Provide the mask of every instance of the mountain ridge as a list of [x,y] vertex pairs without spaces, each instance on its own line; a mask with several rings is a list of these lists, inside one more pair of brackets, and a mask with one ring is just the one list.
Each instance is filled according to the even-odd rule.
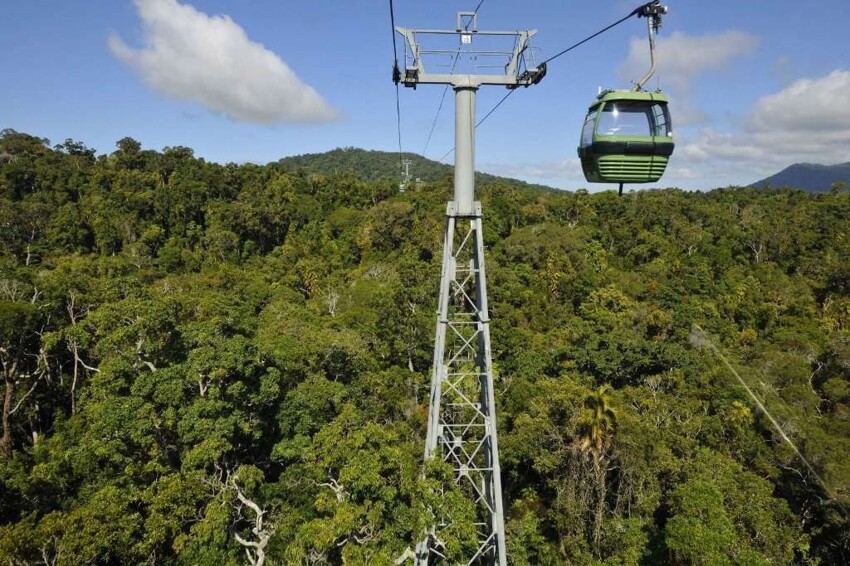
[[757,188],[775,187],[773,188],[786,187],[798,188],[808,192],[826,192],[831,190],[833,183],[840,182],[850,184],[850,161],[832,165],[827,165],[812,163],[797,163],[790,166],[773,175],[756,182],[751,185]]

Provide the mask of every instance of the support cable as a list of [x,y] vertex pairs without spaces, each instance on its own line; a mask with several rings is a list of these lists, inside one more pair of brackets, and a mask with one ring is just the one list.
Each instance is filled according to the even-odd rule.
[[473,18],[470,18],[465,27],[466,30],[468,30],[469,26],[474,18],[477,14],[481,6],[484,2],[486,0],[480,0],[475,8],[473,12]]
[[[516,89],[511,89],[483,118],[476,123],[475,128],[479,126],[492,114],[498,109],[501,104],[505,102],[508,97],[516,91]],[[449,155],[453,152],[455,148],[453,147],[448,151],[440,158],[439,162],[441,162]]]
[[[617,26],[636,15],[642,17],[646,10],[652,6],[658,4],[661,0],[652,0],[636,8],[630,13],[624,17],[565,49],[550,57],[538,65],[538,68],[543,66],[593,39]],[[481,125],[489,116],[495,112],[516,89],[512,89],[476,124],[475,128]],[[440,163],[455,150],[454,146],[439,159]],[[484,0],[481,0],[478,5],[479,8]]]
[[[389,4],[391,21],[391,29],[394,59],[393,74],[394,79],[401,75],[398,64],[396,36],[393,0],[389,0]],[[395,84],[395,91],[398,138],[399,156],[400,166],[403,167],[402,136],[400,105],[400,98],[398,80],[394,80]]]
[[629,19],[637,15],[639,16],[645,10],[651,6],[659,3],[659,0],[653,0],[642,5],[636,8],[626,16],[578,42],[542,62],[541,65],[544,65],[591,40],[615,27]]
[[475,128],[481,125],[489,116],[495,112],[508,97],[516,91],[516,89],[511,89],[483,118],[476,123]]
[[399,158],[401,163],[402,157],[402,137],[401,128],[400,105],[400,101],[399,88],[398,84],[395,85],[396,93],[395,92],[396,100],[397,125],[398,135]]
[[[447,84],[445,87],[441,97],[437,111],[423,149],[422,154],[424,156],[427,150],[436,127],[439,116],[444,103],[445,98],[450,85]],[[453,74],[458,60],[460,56],[460,49],[459,49],[454,58],[450,74]]]
[[391,26],[392,40],[394,56],[394,61],[395,67],[398,67],[397,54],[396,32],[395,28],[394,13],[394,7],[393,0],[389,0],[390,13],[391,19]]
[[452,152],[454,152],[455,147],[453,147],[445,153],[438,161],[438,163],[442,163]]

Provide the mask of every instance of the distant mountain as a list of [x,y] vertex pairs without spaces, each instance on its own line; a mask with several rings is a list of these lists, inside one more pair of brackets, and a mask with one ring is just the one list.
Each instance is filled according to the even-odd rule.
[[785,187],[798,188],[810,192],[818,192],[829,191],[835,182],[842,181],[850,185],[850,162],[834,165],[825,165],[806,163],[794,164],[774,175],[752,184],[757,188],[769,187],[780,188]]
[[[278,162],[285,166],[323,175],[350,173],[362,181],[371,182],[383,180],[399,181],[401,176],[401,159],[410,159],[409,173],[412,181],[419,179],[424,182],[432,182],[452,177],[454,169],[453,165],[443,164],[416,154],[379,151],[348,147],[335,149],[324,153],[306,154],[281,158]],[[497,181],[513,185],[549,190],[557,190],[550,187],[527,183],[523,181],[476,172],[476,182],[490,182]]]

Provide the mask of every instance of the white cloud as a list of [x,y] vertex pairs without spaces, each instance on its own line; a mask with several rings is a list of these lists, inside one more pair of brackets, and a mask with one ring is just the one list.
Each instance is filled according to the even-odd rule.
[[741,182],[755,181],[793,163],[808,162],[830,164],[850,161],[850,98],[846,94],[850,88],[850,71],[837,70],[822,78],[799,80],[779,92],[762,97],[756,101],[746,121],[747,127],[743,132],[721,133],[709,128],[703,129],[694,139],[678,144],[676,158],[704,167],[713,164],[726,170],[748,167],[750,173]]
[[749,125],[750,130],[757,132],[789,132],[801,134],[833,132],[834,133],[850,133],[850,71],[836,70],[821,79],[805,79],[797,81],[778,93],[763,97],[757,101]]
[[109,38],[108,45],[113,54],[136,71],[153,90],[172,97],[197,102],[214,111],[220,112],[237,121],[264,124],[280,122],[322,122],[336,119],[338,115],[313,88],[303,83],[283,60],[259,43],[250,40],[244,30],[228,16],[210,16],[176,0],[134,0],[143,24],[146,46],[134,50],[114,34]]
[[[689,91],[692,80],[707,71],[722,69],[734,58],[754,52],[759,43],[758,38],[742,31],[733,30],[717,34],[708,34],[701,36],[690,36],[680,32],[674,32],[669,36],[658,36],[656,40],[657,62],[657,73],[663,82],[671,88],[682,93]],[[639,80],[649,68],[650,62],[648,40],[644,38],[631,38],[628,57],[618,70],[619,76],[625,80]]]

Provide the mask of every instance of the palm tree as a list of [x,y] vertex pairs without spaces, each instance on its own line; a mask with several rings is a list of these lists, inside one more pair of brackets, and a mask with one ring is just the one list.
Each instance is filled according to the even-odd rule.
[[607,487],[606,482],[606,465],[608,452],[617,420],[617,412],[613,409],[608,385],[603,385],[587,397],[584,404],[585,408],[579,420],[579,428],[578,447],[581,452],[590,456],[592,460],[596,487],[596,510],[594,522],[594,542],[598,553],[604,516]]
[[580,418],[579,425],[580,434],[579,439],[579,447],[582,452],[589,453],[598,461],[605,455],[610,444],[612,434],[616,426],[617,415],[611,405],[610,386],[604,384],[585,399],[585,408]]

